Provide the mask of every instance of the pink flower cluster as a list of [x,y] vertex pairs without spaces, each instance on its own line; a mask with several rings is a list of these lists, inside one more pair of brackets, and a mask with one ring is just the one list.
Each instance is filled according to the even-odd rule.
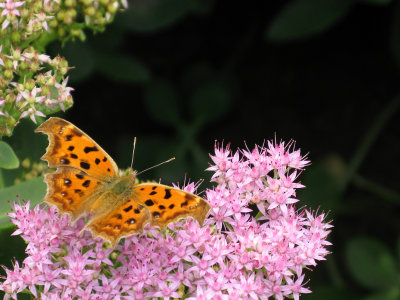
[[[16,261],[13,270],[6,269],[7,276],[0,286],[8,297],[16,298],[17,294],[25,290],[42,299],[144,299],[150,298],[225,299],[279,299],[290,298],[299,299],[299,295],[311,292],[305,286],[303,268],[310,268],[329,253],[326,248],[330,244],[326,239],[331,227],[324,219],[324,214],[316,215],[304,209],[296,210],[296,189],[303,187],[297,180],[298,172],[310,163],[299,152],[292,150],[294,144],[268,143],[267,147],[256,146],[253,150],[239,150],[233,153],[227,148],[216,146],[215,155],[211,156],[214,163],[209,169],[214,172],[212,181],[217,182],[217,186],[206,192],[206,199],[211,205],[210,214],[203,227],[191,219],[171,224],[166,232],[161,232],[154,228],[148,228],[143,235],[128,237],[113,249],[106,248],[101,238],[93,239],[88,232],[80,232],[84,225],[83,218],[71,227],[68,216],[58,214],[55,208],[41,208],[37,205],[32,211],[28,203],[24,205],[15,204],[10,216],[17,227],[15,235],[20,234],[27,242],[27,257],[21,265]],[[192,192],[196,189],[192,182],[183,189]]]

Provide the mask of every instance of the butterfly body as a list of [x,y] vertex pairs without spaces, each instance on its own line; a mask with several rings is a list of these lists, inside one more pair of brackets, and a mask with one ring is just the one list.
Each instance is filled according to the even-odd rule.
[[84,228],[90,230],[94,236],[100,236],[109,241],[114,245],[123,237],[140,232],[147,223],[164,228],[170,223],[188,216],[195,218],[201,225],[204,220],[209,209],[209,204],[202,198],[190,193],[171,187],[154,183],[135,184],[137,174],[131,169],[121,176],[116,164],[108,154],[86,134],[77,127],[63,119],[51,117],[35,130],[49,135],[49,145],[42,159],[48,161],[49,167],[57,167],[56,171],[45,176],[48,188],[44,201],[57,207],[61,213],[68,213],[73,222],[82,216],[92,215]]

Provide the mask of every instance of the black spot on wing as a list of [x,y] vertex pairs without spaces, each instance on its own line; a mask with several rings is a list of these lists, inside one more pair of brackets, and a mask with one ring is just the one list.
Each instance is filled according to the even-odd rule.
[[95,160],[95,164],[98,165],[100,163],[100,159],[96,158]]
[[65,136],[65,141],[71,141],[71,140],[73,136],[73,135],[70,134]]
[[123,209],[125,212],[128,212],[133,208],[132,205],[129,206]]
[[148,206],[153,206],[154,204],[154,202],[150,199],[149,199],[145,201],[145,204]]
[[71,156],[70,157],[74,159],[77,159],[79,157],[75,154],[73,153],[69,155]]
[[90,164],[85,162],[80,162],[80,166],[84,169],[89,170],[90,168]]
[[60,161],[61,164],[65,165],[69,165],[70,164],[70,160],[66,158],[61,158]]
[[83,182],[82,185],[82,186],[87,187],[89,187],[91,181],[89,180],[87,180]]
[[82,180],[84,178],[84,174],[80,173],[81,174],[75,174],[75,175],[77,178]]
[[84,152],[87,153],[95,151],[99,151],[97,147],[95,146],[91,147],[86,147],[84,148]]
[[154,218],[160,218],[160,216],[161,216],[159,212],[153,212],[152,214]]
[[164,199],[168,199],[172,196],[170,190],[171,189],[165,189],[165,194]]
[[68,149],[69,151],[73,151],[74,150],[74,146],[69,146]]
[[148,195],[154,195],[158,193],[154,191],[153,191]]

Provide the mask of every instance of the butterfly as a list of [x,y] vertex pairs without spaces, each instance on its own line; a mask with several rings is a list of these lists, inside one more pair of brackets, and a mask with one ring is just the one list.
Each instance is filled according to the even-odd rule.
[[91,215],[84,228],[92,232],[93,236],[99,236],[108,241],[114,246],[124,237],[142,232],[144,227],[148,222],[152,226],[157,226],[163,229],[170,223],[186,217],[195,218],[201,226],[210,208],[206,201],[198,196],[173,187],[155,183],[145,183],[135,184],[136,172],[130,168],[125,175],[121,175],[115,162],[101,147],[86,134],[74,125],[63,119],[52,116],[34,131],[48,134],[49,144],[42,159],[48,162],[49,167],[57,167],[55,172],[46,174],[47,192],[44,201],[57,207],[60,212],[69,214],[72,222],[83,216]]

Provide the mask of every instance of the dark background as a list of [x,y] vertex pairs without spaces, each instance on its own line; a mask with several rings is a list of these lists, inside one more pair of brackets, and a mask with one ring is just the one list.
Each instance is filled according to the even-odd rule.
[[258,144],[273,139],[288,141],[294,139],[298,148],[311,159],[312,163],[299,178],[308,187],[298,193],[299,207],[306,205],[311,209],[326,212],[334,227],[330,237],[332,253],[309,274],[310,280],[306,285],[314,292],[301,299],[400,299],[399,269],[400,247],[399,143],[400,129],[399,115],[400,1],[391,0],[308,0],[286,1],[141,0],[131,2],[127,11],[120,13],[104,33],[93,34],[88,32],[86,41],[69,42],[63,48],[58,42],[50,46],[50,53],[64,55],[75,69],[71,70],[69,85],[73,87],[74,106],[62,116],[84,130],[110,154],[122,169],[130,165],[133,136],[138,138],[134,168],[141,170],[174,156],[175,161],[143,174],[141,179],[161,179],[166,184],[190,178],[194,180],[205,179],[201,189],[212,186],[209,182],[210,174],[206,172],[215,141],[231,144],[231,149]]

